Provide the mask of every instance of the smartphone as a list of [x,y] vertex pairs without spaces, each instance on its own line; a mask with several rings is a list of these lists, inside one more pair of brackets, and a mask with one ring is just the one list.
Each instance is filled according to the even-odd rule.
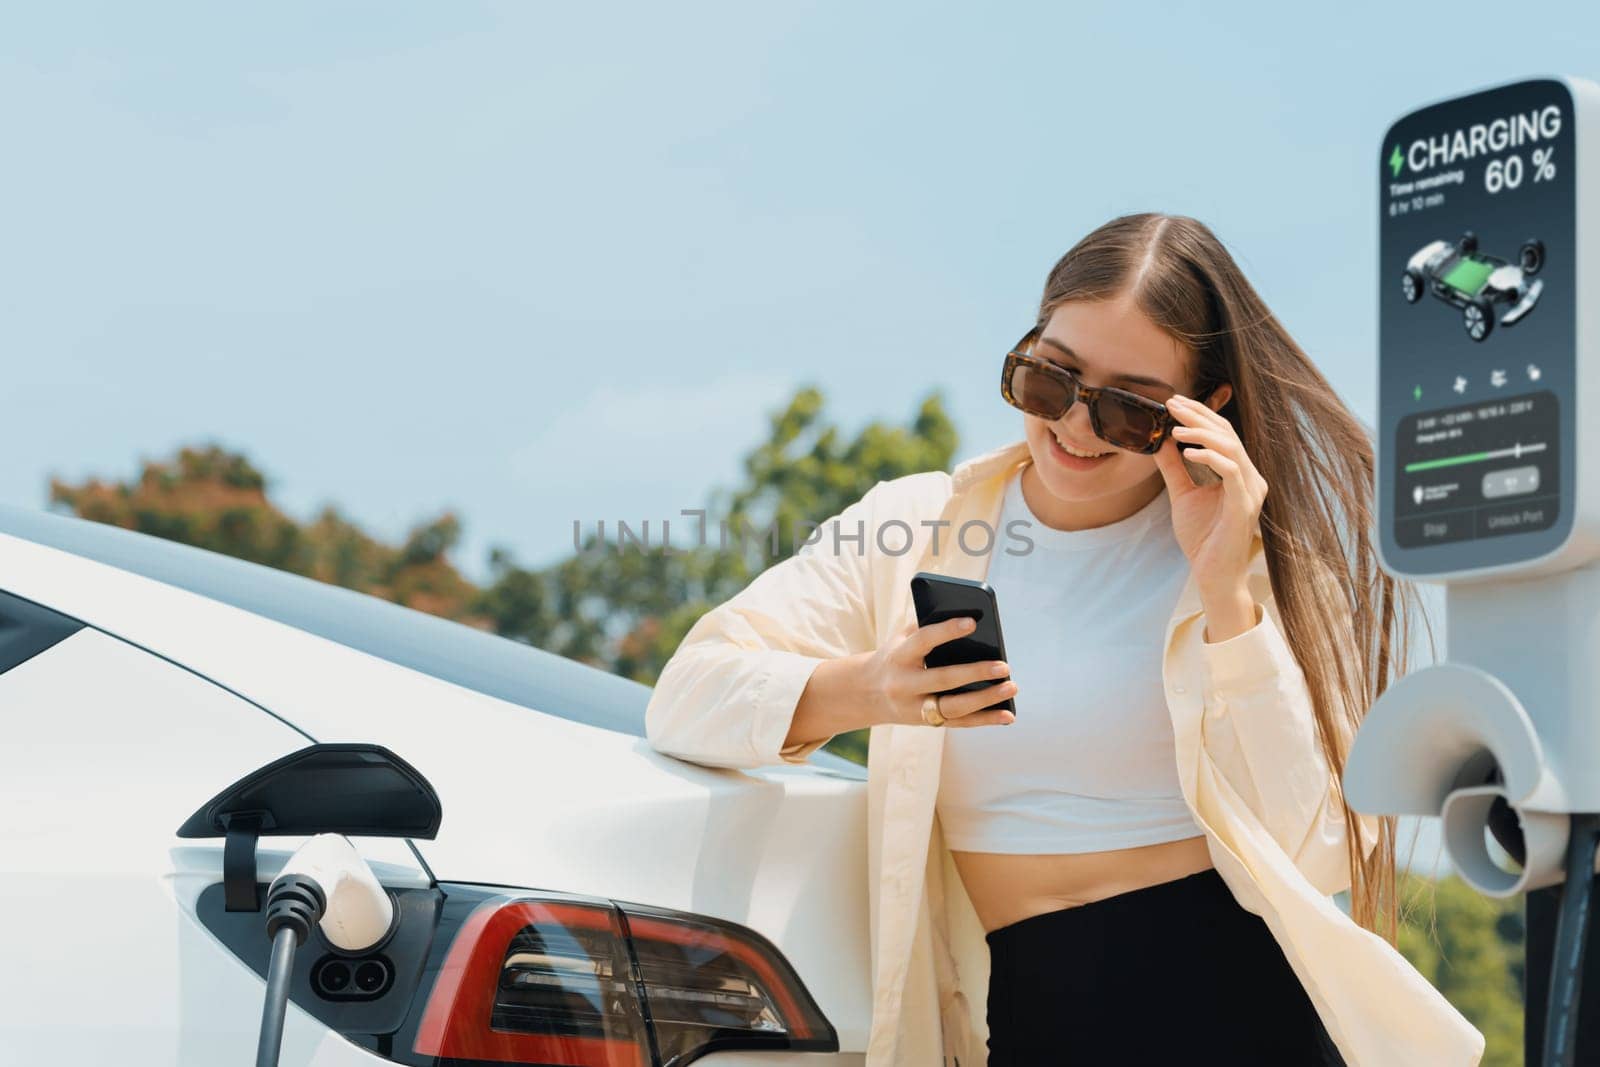
[[[970,617],[976,621],[976,628],[970,633],[939,645],[925,656],[924,663],[929,668],[985,661],[1006,659],[995,592],[986,582],[953,577],[926,572],[918,572],[911,578],[911,589],[919,626],[927,626],[958,617]],[[981,679],[939,694],[967,692],[999,684],[1011,679],[1004,677],[996,679]],[[1003,708],[1016,714],[1014,699],[1008,698],[984,709]]]

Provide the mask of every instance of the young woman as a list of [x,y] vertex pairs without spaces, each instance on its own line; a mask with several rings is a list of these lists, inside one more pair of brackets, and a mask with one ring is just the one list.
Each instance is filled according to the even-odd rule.
[[[1369,536],[1374,453],[1363,430],[1204,225],[1189,218],[1144,213],[1115,219],[1083,238],[1049,272],[1036,324],[1004,358],[1001,395],[1023,413],[1023,439],[958,466],[882,482],[827,524],[823,536],[699,619],[664,669],[647,711],[647,735],[658,750],[718,767],[801,761],[836,733],[869,726],[868,804],[874,1008],[867,1064],[998,1066],[1066,1063],[1477,1064],[1484,1038],[1395,951],[1394,819],[1355,815],[1343,802],[1339,776],[1360,716],[1404,665],[1413,593],[1378,570]],[[963,632],[959,620],[918,628],[907,584],[917,570],[986,579],[997,592],[1008,662],[926,669],[923,656]],[[1002,684],[962,695],[947,691],[982,678]],[[1328,898],[1349,888],[1349,916]]]

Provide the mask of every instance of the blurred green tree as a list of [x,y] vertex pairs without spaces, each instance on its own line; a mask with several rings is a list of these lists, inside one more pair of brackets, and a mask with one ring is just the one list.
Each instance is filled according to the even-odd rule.
[[[268,479],[247,458],[214,445],[182,448],[172,460],[146,461],[132,482],[51,482],[50,503],[84,517],[175,540],[352,588],[507,636],[650,685],[695,620],[798,547],[799,538],[861,497],[876,482],[949,465],[958,439],[938,393],[928,395],[905,427],[873,422],[850,438],[826,417],[821,390],[804,386],[770,418],[768,438],[745,456],[740,485],[712,490],[701,519],[680,516],[670,541],[663,531],[635,531],[632,542],[589,531],[574,554],[545,568],[524,569],[504,547],[490,551],[488,584],[480,589],[458,572],[448,557],[460,539],[460,522],[447,513],[417,525],[400,546],[385,545],[329,506],[304,525],[282,512],[268,497]],[[865,763],[866,730],[834,737],[828,749]]]
[[1522,899],[1497,900],[1483,896],[1454,875],[1435,881],[1413,875],[1401,874],[1402,905],[1398,944],[1403,955],[1470,1021],[1485,1035],[1486,1049],[1481,1067],[1519,1067],[1523,1062],[1523,922]]
[[247,458],[214,445],[181,448],[171,461],[143,461],[138,477],[125,484],[91,479],[75,485],[51,478],[49,504],[82,517],[169,539],[376,595],[415,608],[485,629],[493,623],[473,609],[479,592],[447,559],[461,533],[458,518],[447,513],[417,525],[400,547],[385,546],[328,506],[305,525],[286,515],[268,499],[268,480]]
[[[597,529],[583,538],[578,552],[537,573],[519,567],[508,550],[496,549],[491,557],[492,580],[476,604],[500,632],[651,685],[692,624],[711,607],[729,598],[765,569],[792,553],[812,523],[824,522],[864,495],[876,482],[926,470],[948,468],[958,439],[937,392],[926,397],[906,427],[872,423],[850,438],[826,419],[821,391],[806,386],[770,419],[768,439],[746,455],[742,485],[712,491],[701,520],[689,516],[673,523],[671,541],[664,545],[660,535],[646,547],[614,539],[603,542]],[[829,750],[865,763],[866,730],[839,735],[828,743]]]

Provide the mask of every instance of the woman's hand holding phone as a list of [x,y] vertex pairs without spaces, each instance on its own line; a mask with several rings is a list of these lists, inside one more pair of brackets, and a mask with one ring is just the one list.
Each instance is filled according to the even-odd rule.
[[[920,627],[912,621],[880,649],[822,661],[811,674],[795,708],[783,748],[883,723],[926,726],[922,713],[923,698],[971,683],[1008,677],[1008,665],[995,659],[928,668],[923,657],[951,640],[971,636],[974,620],[959,616]],[[1015,694],[1016,685],[1008,679],[996,685],[941,696],[939,706],[947,727],[994,725],[1014,722],[1015,715],[1007,708],[984,709]]]
[[[897,637],[871,655],[864,665],[864,678],[876,721],[910,725],[925,725],[921,711],[925,697],[971,683],[1007,677],[1010,669],[1003,661],[991,660],[929,668],[924,666],[924,658],[938,646],[971,633],[975,625],[971,618],[954,618],[925,626],[909,623]],[[999,684],[963,693],[949,693],[940,698],[939,707],[947,728],[1006,724],[1014,721],[1016,715],[1004,708],[985,709],[1016,693],[1016,683],[1010,679]]]

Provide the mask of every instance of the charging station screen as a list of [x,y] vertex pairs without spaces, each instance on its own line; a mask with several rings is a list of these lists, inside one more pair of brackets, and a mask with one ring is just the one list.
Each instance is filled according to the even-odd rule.
[[1516,563],[1547,555],[1565,540],[1573,520],[1576,367],[1574,114],[1570,90],[1560,81],[1536,79],[1422,108],[1398,121],[1385,135],[1380,162],[1378,512],[1385,563],[1404,575],[1438,574]]

